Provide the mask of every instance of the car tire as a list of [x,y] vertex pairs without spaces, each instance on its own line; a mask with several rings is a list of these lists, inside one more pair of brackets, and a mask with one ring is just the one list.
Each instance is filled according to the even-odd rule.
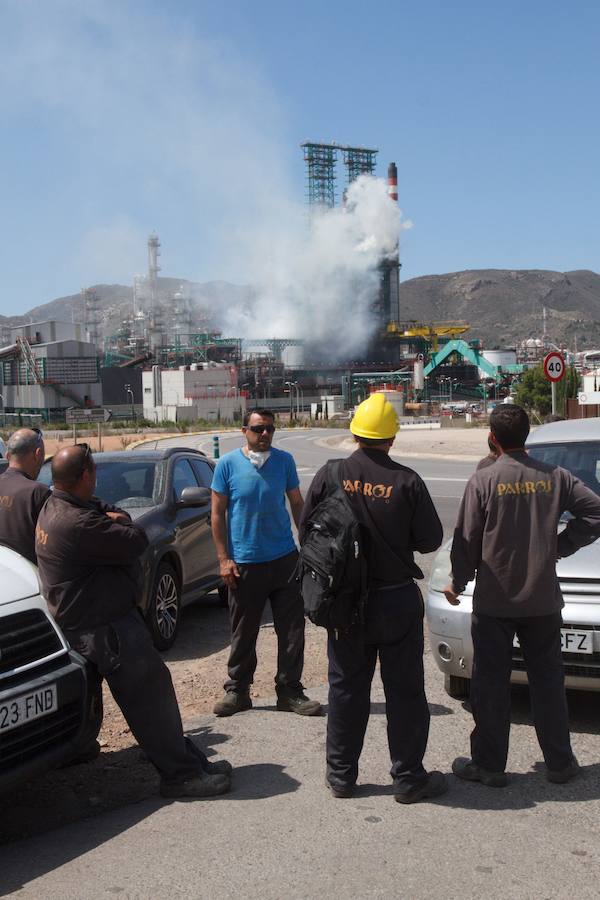
[[444,675],[444,686],[447,694],[451,697],[457,699],[468,699],[470,694],[471,679],[452,675]]
[[181,591],[179,579],[173,567],[165,561],[158,565],[155,577],[146,618],[155,647],[159,650],[167,650],[172,646],[176,638],[179,627],[181,614]]
[[221,584],[217,589],[219,600],[219,605],[223,607],[227,608],[229,604],[229,589],[225,584]]

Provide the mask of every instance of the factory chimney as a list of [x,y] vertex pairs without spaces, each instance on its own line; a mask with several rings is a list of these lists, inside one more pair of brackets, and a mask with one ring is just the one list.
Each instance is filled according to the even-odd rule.
[[[386,286],[388,295],[387,297],[386,310],[389,321],[399,321],[400,317],[399,287],[400,271],[401,264],[399,260],[399,246],[397,245],[395,252],[388,262],[388,268],[387,277],[389,280]],[[395,162],[391,162],[388,167],[388,195],[394,204],[398,202],[397,169]]]
[[391,162],[388,167],[388,194],[393,201],[397,203],[398,201],[397,176],[397,167],[395,162]]

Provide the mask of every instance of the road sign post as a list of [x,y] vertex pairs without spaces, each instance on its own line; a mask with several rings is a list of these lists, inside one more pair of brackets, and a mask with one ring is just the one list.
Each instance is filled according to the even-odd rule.
[[552,414],[555,415],[557,410],[557,394],[556,387],[557,383],[565,377],[566,371],[565,359],[559,351],[552,351],[545,356],[543,364],[545,377],[551,382]]
[[102,446],[101,428],[104,423],[109,421],[112,415],[111,411],[102,407],[86,407],[82,408],[76,407],[71,407],[66,410],[66,422],[73,425],[73,443],[77,444],[77,425],[98,425],[98,435],[99,449],[101,452]]

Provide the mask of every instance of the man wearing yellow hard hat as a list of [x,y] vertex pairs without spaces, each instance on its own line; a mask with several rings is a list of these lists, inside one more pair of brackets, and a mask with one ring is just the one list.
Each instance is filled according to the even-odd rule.
[[[334,797],[351,797],[358,775],[358,764],[369,716],[371,684],[378,657],[385,694],[394,796],[399,803],[410,803],[437,796],[448,790],[445,776],[439,772],[427,773],[423,765],[429,730],[429,711],[424,688],[423,651],[423,601],[415,580],[424,578],[414,559],[414,551],[432,552],[440,546],[444,532],[426,486],[417,473],[393,460],[389,454],[399,426],[395,410],[383,393],[375,393],[357,407],[350,429],[359,448],[341,463],[338,477],[351,509],[367,537],[368,590],[363,620],[344,630],[328,629],[329,703],[327,730],[327,783]],[[300,532],[330,491],[326,465],[316,474],[305,500]]]

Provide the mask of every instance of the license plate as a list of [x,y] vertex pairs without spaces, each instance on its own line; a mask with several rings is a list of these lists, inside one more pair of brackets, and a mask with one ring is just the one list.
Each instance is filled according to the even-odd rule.
[[57,688],[55,684],[30,693],[24,694],[4,703],[0,703],[0,733],[8,731],[56,711],[58,707],[57,696]]
[[[593,645],[593,638],[594,632],[586,631],[579,631],[567,629],[561,629],[561,646],[562,652],[566,654],[573,653],[593,654],[594,650]],[[513,641],[513,645],[519,649],[520,645],[516,634]]]

